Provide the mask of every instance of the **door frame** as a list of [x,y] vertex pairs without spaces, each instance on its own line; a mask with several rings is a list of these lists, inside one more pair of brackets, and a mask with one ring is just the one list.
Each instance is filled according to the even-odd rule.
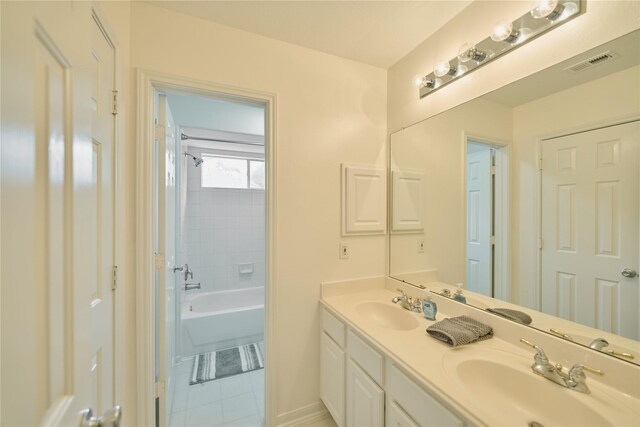
[[496,172],[495,181],[497,185],[494,195],[495,199],[495,226],[494,265],[499,267],[493,269],[494,283],[494,298],[508,301],[511,296],[510,281],[510,230],[511,220],[510,211],[509,160],[511,156],[511,143],[491,137],[483,136],[473,132],[462,131],[462,181],[461,204],[463,211],[461,228],[464,232],[464,238],[461,243],[461,250],[465,264],[465,272],[467,255],[466,246],[467,199],[466,195],[467,187],[467,143],[474,143],[483,144],[495,149],[496,155]]
[[[125,274],[124,270],[125,262],[124,258],[126,241],[117,231],[126,224],[125,201],[124,193],[121,189],[125,179],[123,166],[126,162],[124,150],[120,147],[125,138],[125,115],[121,113],[122,106],[119,99],[114,99],[114,104],[117,108],[117,114],[113,114],[112,188],[113,196],[113,268],[113,299],[112,304],[113,320],[113,398],[114,405],[123,404],[126,393],[125,375],[126,353],[118,349],[125,348],[126,338],[124,333],[127,319],[123,316],[118,316],[117,313],[123,311],[126,304],[124,291],[120,289],[121,279]],[[104,34],[114,51],[114,90],[118,93],[123,93],[122,84],[124,77],[120,64],[122,64],[122,49],[116,33],[111,27],[99,3],[91,2],[91,15]]]
[[155,91],[176,91],[187,94],[206,96],[236,101],[248,101],[265,106],[265,159],[267,163],[266,214],[266,249],[265,354],[265,425],[274,425],[276,420],[276,377],[272,361],[276,360],[275,338],[276,311],[276,213],[276,98],[275,94],[171,75],[147,70],[137,69],[137,157],[136,186],[138,207],[136,215],[137,261],[136,277],[137,387],[138,408],[137,425],[155,425],[155,405],[154,354],[155,350],[154,275],[156,260],[153,249],[153,217],[155,198],[153,189],[154,179],[153,157],[154,151],[154,104],[153,97]]
[[536,253],[536,267],[534,271],[537,276],[534,281],[535,285],[531,291],[530,300],[534,305],[533,309],[540,311],[542,306],[542,199],[542,146],[545,141],[572,135],[625,124],[637,121],[640,121],[640,115],[627,115],[616,118],[610,119],[602,121],[598,121],[588,125],[582,125],[568,128],[562,130],[536,136],[536,164],[538,171],[538,176],[536,182],[536,187],[535,210],[537,217],[535,221],[535,231],[538,244],[538,249]]

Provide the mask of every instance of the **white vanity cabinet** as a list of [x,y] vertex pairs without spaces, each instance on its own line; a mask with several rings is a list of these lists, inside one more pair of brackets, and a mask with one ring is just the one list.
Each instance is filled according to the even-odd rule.
[[460,427],[464,426],[464,422],[446,408],[395,365],[393,361],[377,350],[362,337],[345,325],[327,310],[322,309],[321,356],[321,398],[339,427]]
[[321,355],[321,398],[328,410],[339,427],[344,427],[345,419],[345,363],[346,363],[344,347],[345,343],[345,326],[333,316],[322,309]]

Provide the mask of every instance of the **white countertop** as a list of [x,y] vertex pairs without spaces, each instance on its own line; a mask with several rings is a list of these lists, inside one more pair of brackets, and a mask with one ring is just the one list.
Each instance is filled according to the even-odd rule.
[[[364,302],[382,302],[401,310],[399,306],[392,304],[390,299],[399,294],[383,287],[385,280],[371,279],[369,284],[365,279],[339,285],[331,284],[327,290],[323,288],[322,304],[347,325],[366,338],[384,354],[409,373],[426,388],[474,425],[507,426],[526,425],[526,421],[538,421],[547,426],[563,424],[565,417],[557,418],[562,411],[564,393],[595,411],[612,425],[623,426],[640,425],[640,402],[638,398],[637,385],[631,384],[622,391],[606,383],[607,374],[602,381],[598,381],[588,374],[587,384],[591,387],[591,394],[585,394],[567,389],[533,373],[531,369],[534,350],[518,342],[520,337],[539,342],[547,353],[552,363],[559,362],[568,367],[579,360],[569,361],[561,357],[554,359],[559,349],[547,350],[548,337],[539,338],[536,334],[544,334],[474,308],[437,296],[431,296],[438,304],[438,320],[465,314],[494,327],[494,338],[453,348],[429,336],[424,330],[435,321],[426,320],[420,313],[407,313],[417,319],[419,326],[411,330],[386,329],[358,314],[356,306]],[[508,402],[509,389],[502,396],[496,393],[473,393],[456,376],[455,361],[478,358],[490,360],[495,359],[518,371],[531,376],[536,388],[532,393],[537,394],[547,392],[555,397],[549,400],[549,410],[539,414],[526,414],[526,409],[513,410],[512,402]],[[640,381],[640,369],[624,372],[623,377],[632,382]],[[570,344],[569,357],[574,357],[576,345]],[[607,370],[619,369],[619,364],[608,363]],[[505,383],[509,387],[508,378],[496,378],[497,383]],[[423,295],[424,291],[412,290],[415,295]],[[620,377],[612,372],[606,372],[613,378]]]

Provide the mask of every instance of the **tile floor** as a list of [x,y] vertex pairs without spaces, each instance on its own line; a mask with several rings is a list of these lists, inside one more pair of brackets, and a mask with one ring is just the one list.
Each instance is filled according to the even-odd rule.
[[190,359],[180,364],[176,371],[176,392],[170,414],[169,423],[170,427],[260,427],[264,425],[264,373],[263,369],[201,384],[190,386],[189,379],[192,363]]

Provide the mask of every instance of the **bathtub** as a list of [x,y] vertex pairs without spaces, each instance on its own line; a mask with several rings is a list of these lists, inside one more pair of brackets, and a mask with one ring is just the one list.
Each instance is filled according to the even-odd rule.
[[245,344],[262,341],[264,333],[264,287],[257,287],[215,292],[187,293],[182,304],[182,356],[186,357]]

